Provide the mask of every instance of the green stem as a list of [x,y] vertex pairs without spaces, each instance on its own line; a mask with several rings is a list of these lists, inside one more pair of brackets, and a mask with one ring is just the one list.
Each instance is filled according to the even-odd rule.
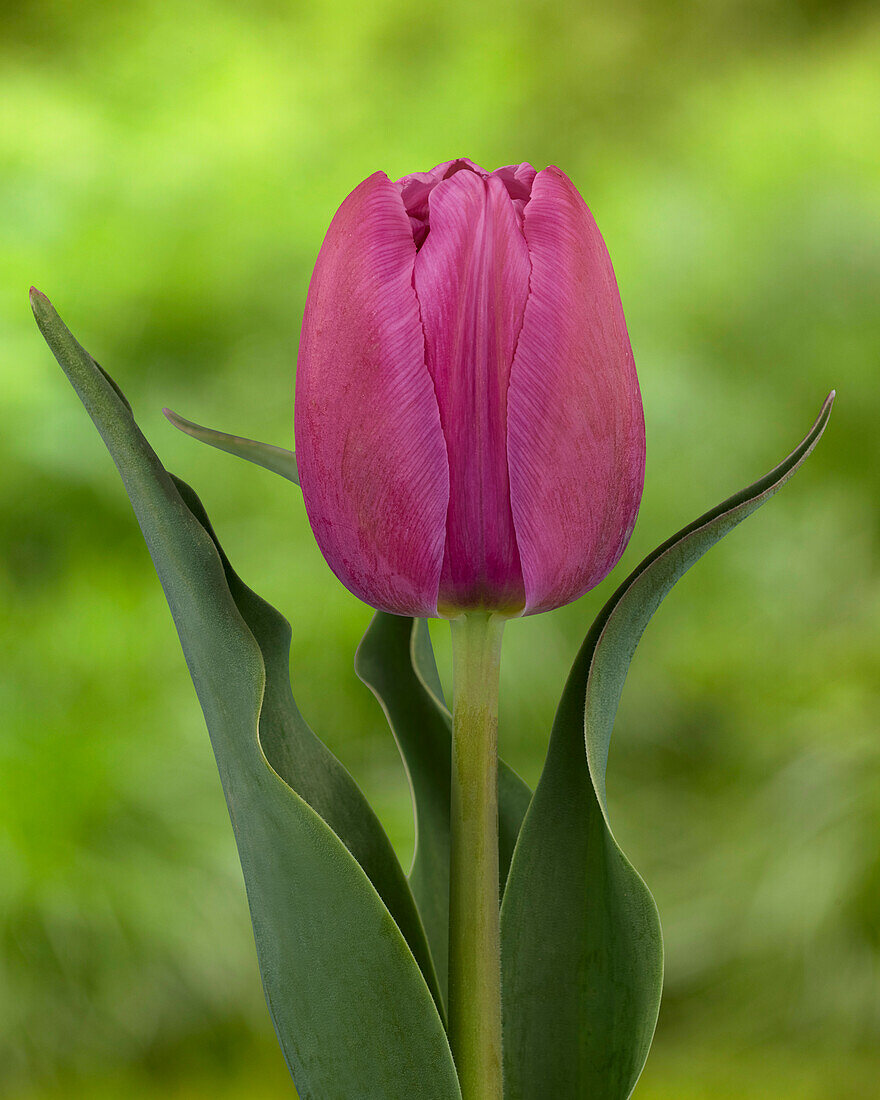
[[501,1100],[502,1089],[497,772],[497,737],[500,654],[504,618],[491,613],[473,612],[452,621],[454,684],[451,820],[449,956],[449,1015],[450,1041],[460,1081],[463,1100]]

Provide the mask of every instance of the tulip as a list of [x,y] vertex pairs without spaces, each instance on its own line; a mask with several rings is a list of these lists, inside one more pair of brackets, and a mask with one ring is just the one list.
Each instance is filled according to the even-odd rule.
[[537,172],[527,163],[487,172],[469,160],[455,160],[393,182],[381,171],[362,182],[339,207],[322,245],[308,292],[297,369],[295,427],[297,459],[305,507],[318,544],[332,570],[347,588],[374,608],[398,614],[455,618],[468,611],[491,611],[506,616],[536,613],[565,605],[599,583],[617,562],[631,534],[642,492],[645,445],[640,393],[616,281],[605,246],[589,210],[568,177],[555,166]]
[[450,1042],[464,1100],[502,1100],[497,775],[498,689],[502,630],[507,617],[552,609],[575,599],[602,579],[619,558],[633,529],[644,480],[644,427],[638,383],[613,270],[596,224],[570,180],[554,166],[537,173],[528,163],[487,172],[469,160],[456,160],[393,182],[379,171],[357,186],[336,213],[320,251],[308,292],[300,345],[295,412],[297,464],[304,502],[317,542],[335,574],[353,593],[379,610],[411,616],[444,616],[452,621],[453,686],[449,853],[448,1014]]

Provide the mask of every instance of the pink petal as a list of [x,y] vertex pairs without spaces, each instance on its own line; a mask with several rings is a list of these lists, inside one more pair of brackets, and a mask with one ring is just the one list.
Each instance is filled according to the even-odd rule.
[[484,177],[489,174],[472,161],[465,157],[441,163],[427,172],[410,174],[396,181],[410,221],[416,247],[420,248],[428,234],[429,204],[429,196],[436,185],[460,171],[468,170]]
[[640,394],[621,303],[610,259],[592,216],[571,181],[555,166],[537,174],[523,220],[532,266],[530,293],[510,378],[508,401],[508,446],[512,508],[524,576],[527,615],[566,604],[597,584],[617,562],[632,532],[642,492],[645,454],[644,426]]
[[510,503],[506,436],[508,379],[528,293],[529,261],[525,240],[518,226],[514,207],[501,179],[460,171],[437,184],[429,194],[430,230],[415,262],[415,283],[424,325],[428,366],[434,381],[449,458],[450,492],[439,603],[447,609],[485,606],[521,608],[525,597]]
[[524,208],[530,199],[532,185],[536,174],[535,169],[528,162],[517,165],[506,166],[496,169],[493,174],[502,180],[511,198],[518,217],[518,224],[522,229]]
[[377,609],[408,615],[435,615],[444,546],[449,483],[446,450],[432,381],[425,364],[424,339],[413,283],[414,241],[398,188],[382,173],[375,173],[355,189],[338,210],[322,245],[308,293],[298,359],[295,420],[297,459],[306,509],[318,544],[335,574],[354,594]]

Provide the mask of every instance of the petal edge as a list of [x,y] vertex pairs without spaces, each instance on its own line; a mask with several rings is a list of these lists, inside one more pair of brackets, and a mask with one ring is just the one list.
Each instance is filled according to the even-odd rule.
[[374,173],[350,194],[336,213],[321,248],[309,288],[300,343],[296,390],[295,433],[300,477],[306,510],[317,541],[332,571],[351,592],[375,608],[397,614],[435,615],[444,544],[449,485],[447,456],[434,389],[425,362],[423,331],[413,284],[414,242],[399,190],[383,173]]
[[532,267],[530,291],[510,378],[508,401],[508,452],[512,507],[526,590],[526,615],[568,604],[601,581],[618,560],[632,532],[642,493],[645,451],[644,424],[639,387],[614,272],[597,225],[573,183],[555,166],[537,173],[523,219]]

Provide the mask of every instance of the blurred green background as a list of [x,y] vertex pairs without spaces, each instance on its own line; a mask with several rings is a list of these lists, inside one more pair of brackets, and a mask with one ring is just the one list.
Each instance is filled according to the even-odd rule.
[[[612,748],[609,789],[617,834],[656,894],[667,939],[668,978],[658,1033],[636,1100],[857,1098],[876,1095],[880,1061],[880,747],[877,535],[880,308],[880,12],[870,3],[779,0],[596,4],[514,1],[494,10],[460,0],[301,3],[137,0],[124,4],[0,3],[0,713],[0,1094],[17,1100],[278,1097],[292,1094],[262,1000],[243,888],[207,736],[163,598],[115,470],[29,316],[28,285],[45,290],[88,350],[120,381],[164,463],[196,486],[238,571],[293,621],[293,684],[304,713],[364,786],[406,861],[414,839],[403,773],[378,707],[352,674],[352,653],[371,613],[337,585],[313,543],[297,491],[286,482],[179,436],[160,416],[163,404],[222,429],[292,446],[293,377],[299,322],[311,266],[336,205],[377,167],[395,177],[464,154],[490,167],[521,160],[562,165],[591,204],[615,263],[642,383],[648,434],[648,472],[640,520],[621,566],[602,587],[567,609],[508,627],[503,678],[502,751],[530,782],[536,782],[565,672],[593,615],[621,577],[663,538],[773,465],[803,436],[832,385],[840,394],[827,436],[794,482],[683,579],[648,630],[632,667]],[[434,631],[444,674],[449,640]]]

